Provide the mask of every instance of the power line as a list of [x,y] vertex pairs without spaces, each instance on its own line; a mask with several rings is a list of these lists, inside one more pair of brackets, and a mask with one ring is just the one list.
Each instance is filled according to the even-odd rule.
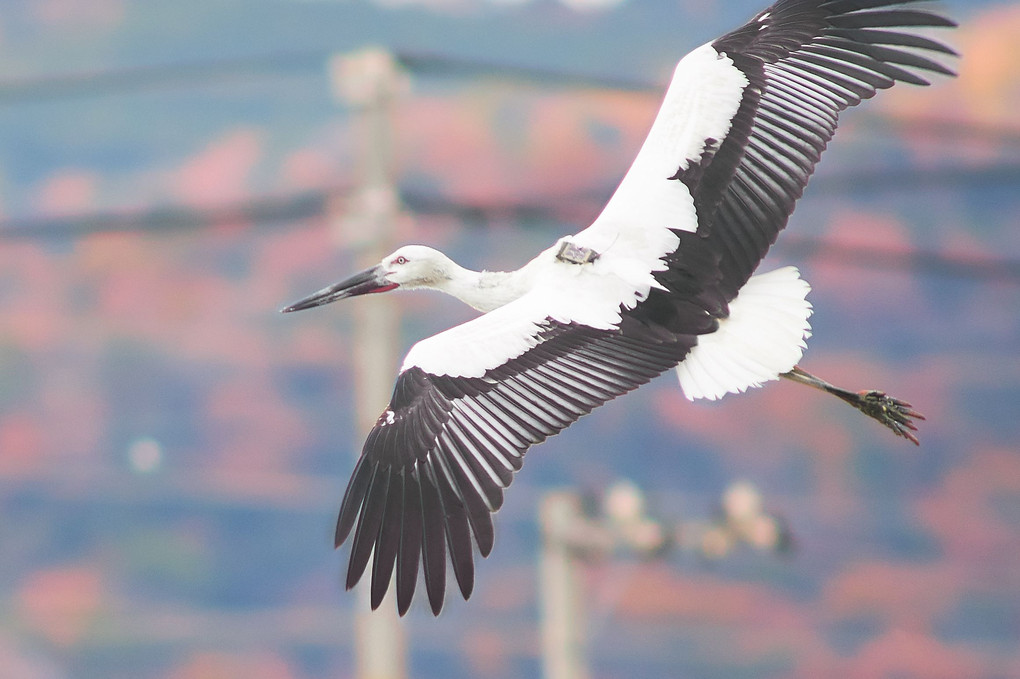
[[[188,230],[239,222],[266,224],[294,221],[323,215],[331,198],[348,194],[352,187],[340,184],[286,194],[256,196],[238,203],[202,208],[180,205],[163,205],[146,209],[51,216],[12,218],[0,222],[0,239],[27,238],[75,237],[99,232]],[[447,216],[470,222],[514,221],[525,225],[553,221],[589,222],[613,192],[608,184],[604,189],[569,195],[551,196],[543,200],[525,201],[515,199],[483,201],[465,201],[434,192],[424,192],[406,188],[400,189],[400,201],[412,212],[425,216]],[[818,176],[812,180],[812,195],[837,195],[863,192],[914,191],[923,188],[1012,186],[1020,184],[1020,164],[1002,164],[983,167],[922,168],[909,170],[866,171]]]
[[396,52],[395,57],[401,65],[416,75],[475,79],[479,78],[518,81],[529,84],[577,88],[593,88],[654,95],[660,95],[664,89],[663,83],[639,79],[606,77],[601,75],[568,72],[538,67],[483,61],[433,53]]
[[982,166],[946,165],[935,167],[911,167],[837,173],[821,173],[812,179],[810,191],[813,195],[851,194],[860,192],[869,193],[882,193],[907,191],[912,192],[922,189],[958,188],[965,190],[988,189],[996,187],[1020,188],[1020,161],[995,163]]
[[[882,193],[915,192],[919,190],[957,188],[962,190],[1012,188],[1020,186],[1020,162],[1004,162],[981,166],[958,165],[937,167],[886,168],[873,170],[858,170],[839,173],[823,173],[811,178],[810,193],[815,196],[851,195],[862,193]],[[466,221],[490,221],[504,219],[526,222],[551,218],[563,218],[579,221],[594,218],[595,214],[589,206],[601,207],[611,196],[614,186],[607,185],[605,189],[566,196],[551,197],[544,201],[524,202],[511,198],[505,201],[468,202],[452,199],[441,194],[403,190],[401,196],[407,207],[419,214],[455,216]]]
[[[0,222],[0,239],[78,237],[100,232],[189,230],[240,222],[267,224],[295,221],[324,215],[330,197],[348,194],[350,186],[337,185],[288,194],[256,197],[239,203],[209,208],[197,208],[184,205],[166,205],[131,211],[113,211],[53,216],[11,218]],[[524,225],[552,221],[582,222],[593,219],[613,191],[608,187],[604,190],[551,198],[544,201],[524,202],[519,200],[466,202],[439,194],[405,189],[401,191],[401,200],[405,207],[422,216],[446,216],[469,222],[513,221]],[[859,172],[818,176],[812,182],[812,194],[834,195],[864,192],[913,191],[925,188],[936,189],[957,186],[971,188],[1020,185],[1020,165],[1003,163],[979,168],[958,167]]]
[[787,255],[800,259],[824,259],[837,262],[851,267],[878,270],[908,270],[930,275],[965,278],[982,281],[1020,284],[1020,258],[992,257],[919,250],[894,250],[873,246],[843,243],[826,238],[786,235],[775,245]]
[[326,214],[328,201],[332,196],[345,194],[350,190],[344,186],[330,189],[317,189],[279,196],[259,197],[240,203],[209,208],[197,208],[180,205],[169,205],[134,211],[115,211],[73,215],[11,219],[0,223],[0,239],[41,239],[61,237],[79,237],[102,232],[195,230],[234,223],[272,224],[318,217]]
[[888,115],[878,115],[868,112],[863,112],[857,115],[869,126],[882,127],[899,137],[908,138],[936,139],[945,142],[965,141],[980,142],[997,145],[1010,144],[1020,145],[1020,126],[1010,127],[977,122],[964,122],[929,117],[905,118]]
[[[841,244],[830,239],[784,234],[776,245],[790,255],[805,258],[825,258],[862,268],[890,270],[908,270],[926,274],[950,276],[979,280],[1020,284],[1020,258],[1006,258],[984,257],[918,250],[892,250],[876,246]],[[522,204],[518,203],[470,204],[451,200],[435,194],[418,194],[408,193],[401,196],[405,204],[415,214],[437,216],[449,216],[466,221],[511,221],[526,225],[564,219],[587,221],[597,215],[597,208],[587,209],[582,205],[584,201],[595,204],[591,195],[575,200],[558,199],[556,203]]]
[[[0,104],[30,103],[54,99],[107,96],[168,87],[199,86],[261,74],[300,74],[316,71],[325,72],[325,63],[335,52],[331,50],[309,50],[243,56],[211,60],[146,65],[92,72],[76,72],[0,81]],[[542,85],[595,88],[652,94],[660,93],[664,85],[649,81],[582,74],[528,66],[467,59],[433,53],[398,51],[392,53],[397,64],[418,75],[453,78],[495,78]]]
[[[331,50],[309,50],[243,56],[211,60],[146,65],[92,72],[76,72],[0,81],[0,104],[20,104],[68,98],[99,97],[165,88],[206,85],[247,78],[253,75],[292,75],[318,71],[325,73],[326,62],[335,52]],[[662,84],[646,81],[588,75],[520,65],[495,63],[430,53],[402,52],[392,53],[396,62],[410,72],[426,76],[456,78],[494,78],[541,85],[594,88],[653,94],[662,91]]]
[[[256,75],[293,75],[319,71],[325,74],[325,63],[336,52],[327,48],[185,62],[147,65],[93,72],[67,73],[0,81],[0,105],[28,104],[70,98],[98,97],[169,88],[202,86],[246,79]],[[607,90],[659,97],[666,86],[662,82],[631,78],[579,73],[518,64],[500,63],[429,52],[397,51],[392,52],[395,60],[411,73],[423,76],[460,79],[494,79],[536,85]],[[968,140],[1004,144],[1020,143],[1020,129],[980,123],[931,119],[911,119],[875,113],[860,113],[861,118],[900,134],[953,141]]]
[[139,66],[101,71],[57,74],[38,77],[0,81],[0,105],[24,104],[71,98],[98,97],[169,88],[200,86],[247,78],[255,74],[281,74],[309,72],[316,69],[324,72],[324,63],[332,52],[322,50],[258,55],[222,59]]
[[[349,194],[349,186],[336,186],[329,189],[308,190],[287,195],[262,197],[236,204],[212,208],[192,208],[184,206],[165,206],[147,210],[11,220],[0,223],[0,239],[35,239],[79,237],[95,233],[124,231],[153,232],[195,230],[224,224],[247,223],[263,226],[323,217],[327,214],[332,199]],[[880,247],[839,243],[830,239],[786,234],[776,246],[788,255],[800,258],[826,258],[859,268],[886,270],[907,270],[931,275],[959,277],[980,281],[1020,284],[1020,258],[975,256],[923,250],[892,250]],[[526,204],[522,202],[466,203],[439,195],[405,191],[401,193],[402,204],[413,213],[423,216],[446,216],[469,222],[514,222],[527,227],[549,228],[549,223],[588,221],[595,216],[603,196],[588,195],[555,198],[543,203]]]

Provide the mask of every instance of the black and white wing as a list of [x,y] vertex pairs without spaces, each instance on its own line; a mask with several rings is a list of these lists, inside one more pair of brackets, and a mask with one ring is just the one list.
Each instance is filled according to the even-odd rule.
[[690,189],[698,212],[699,228],[719,252],[725,292],[730,299],[740,290],[778,236],[835,129],[838,113],[899,82],[928,86],[919,70],[952,75],[952,71],[930,56],[956,54],[951,48],[909,30],[953,27],[953,21],[932,12],[904,6],[918,0],[797,0],[777,3],[740,28],[712,43],[712,48],[748,78],[727,135],[716,145],[707,143],[702,155],[678,168],[675,177]]
[[[708,258],[718,272],[700,279],[702,297],[717,293],[722,309],[722,331],[702,338],[678,373],[688,398],[714,398],[758,385],[791,369],[800,357],[809,328],[810,305],[803,299],[809,287],[793,273],[750,278],[789,218],[836,126],[839,112],[898,82],[927,85],[920,72],[952,73],[931,57],[955,54],[951,49],[915,31],[954,25],[935,13],[910,7],[918,0],[781,0],[736,30],[695,50],[680,61],[648,137],[616,192],[593,225],[575,237],[577,243],[596,251],[630,252],[642,261],[662,260],[653,275],[670,292],[690,279],[685,269],[693,258]],[[772,346],[761,346],[761,336],[777,337]]]
[[[344,497],[336,530],[337,547],[354,531],[346,587],[354,587],[372,560],[371,598],[373,609],[381,603],[395,571],[397,606],[402,615],[411,603],[421,566],[432,611],[438,615],[445,597],[447,552],[462,595],[468,599],[474,584],[473,541],[484,558],[494,545],[492,519],[528,448],[556,433],[601,404],[636,387],[676,365],[693,343],[692,339],[655,332],[636,321],[622,320],[635,326],[624,332],[550,320],[534,324],[534,332],[517,339],[529,347],[506,361],[500,351],[506,344],[506,332],[490,317],[515,313],[515,302],[485,316],[419,343],[420,365],[405,365],[396,384],[391,402],[368,437]],[[490,363],[499,363],[476,375],[442,374],[459,371],[464,328],[484,346],[487,333],[496,346]]]
[[624,180],[596,222],[578,238],[581,243],[599,251],[615,238],[630,239],[641,245],[657,231],[669,229],[691,232],[708,240],[719,259],[722,293],[732,300],[754,271],[787,222],[837,124],[839,113],[899,81],[920,85],[929,84],[918,72],[953,73],[931,56],[956,54],[949,47],[911,30],[955,26],[950,20],[931,12],[908,7],[919,0],[781,0],[735,31],[691,52],[679,63],[651,132]]
[[952,22],[931,12],[902,8],[907,3],[884,0],[833,0],[829,2],[781,2],[743,27],[712,43],[714,49],[729,56],[749,80],[729,134],[714,154],[708,154],[676,175],[691,188],[704,232],[722,255],[721,264],[727,296],[735,296],[782,230],[836,126],[838,113],[898,81],[927,86],[918,70],[953,75],[947,68],[923,53],[955,54],[948,47],[920,35],[891,29],[954,26]]

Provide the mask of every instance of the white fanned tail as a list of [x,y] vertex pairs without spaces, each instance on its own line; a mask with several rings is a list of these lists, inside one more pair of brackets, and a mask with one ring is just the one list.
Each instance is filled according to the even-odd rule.
[[699,337],[699,343],[676,369],[684,394],[691,400],[702,398],[715,400],[729,393],[741,392],[775,379],[795,366],[802,356],[810,330],[809,318],[812,312],[811,304],[805,299],[810,287],[793,266],[750,277],[730,305],[730,315],[721,322],[716,332]]

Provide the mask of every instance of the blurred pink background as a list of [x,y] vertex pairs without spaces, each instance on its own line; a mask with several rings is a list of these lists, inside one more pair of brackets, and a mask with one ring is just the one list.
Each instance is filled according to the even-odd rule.
[[[276,309],[351,272],[358,266],[330,225],[347,210],[343,192],[356,181],[358,139],[351,113],[330,99],[326,57],[378,43],[402,51],[663,84],[678,57],[761,10],[760,2],[487,2],[483,0],[153,3],[130,0],[16,0],[0,16],[0,505],[0,674],[11,679],[309,679],[352,675],[352,596],[341,585],[346,553],[331,550],[332,524],[359,442],[352,431],[351,304],[284,317]],[[407,618],[411,677],[538,677],[536,506],[544,491],[564,485],[598,491],[619,476],[638,482],[663,518],[709,516],[727,484],[747,478],[790,525],[798,548],[786,557],[742,550],[715,564],[682,554],[648,562],[625,558],[590,568],[592,672],[595,677],[1020,677],[1020,118],[1020,4],[962,0],[937,5],[962,25],[944,38],[961,52],[957,77],[924,89],[900,86],[848,115],[765,269],[796,263],[813,286],[814,334],[802,365],[840,385],[887,390],[926,414],[917,450],[832,399],[783,383],[711,404],[686,402],[671,374],[608,406],[531,452],[496,520],[496,549],[480,566],[473,600],[451,600],[436,621],[418,601]],[[412,87],[394,114],[396,176],[409,197],[400,239],[438,246],[472,268],[516,268],[559,236],[582,229],[627,167],[658,105],[658,95],[466,75],[454,77],[411,70]],[[426,294],[404,294],[402,347],[470,316],[454,302]],[[435,199],[415,215],[413,196]]]

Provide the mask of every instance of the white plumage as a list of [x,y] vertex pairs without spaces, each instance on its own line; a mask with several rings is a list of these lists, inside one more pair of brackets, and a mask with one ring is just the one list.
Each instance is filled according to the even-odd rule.
[[394,573],[399,612],[410,606],[421,568],[433,613],[439,614],[445,595],[447,557],[465,599],[474,587],[473,545],[486,557],[494,544],[492,518],[530,446],[558,432],[594,408],[675,367],[686,397],[714,399],[782,377],[832,393],[915,443],[912,407],[877,391],[851,392],[818,379],[797,366],[810,336],[808,286],[793,267],[752,275],[787,221],[837,123],[838,113],[898,81],[928,84],[916,71],[951,72],[925,54],[953,54],[952,49],[908,29],[954,25],[936,14],[904,7],[915,0],[780,0],[744,26],[693,51],[679,63],[645,143],[602,213],[586,230],[561,239],[516,272],[477,272],[464,269],[433,248],[404,246],[372,268],[283,309],[300,310],[352,296],[395,289],[429,288],[447,292],[484,313],[475,319],[416,343],[404,361],[389,405],[369,435],[342,502],[336,533],[337,546],[354,534],[346,585],[352,588],[372,561],[372,604],[378,607]]
[[806,348],[806,340],[810,335],[809,319],[812,308],[806,297],[810,287],[794,267],[785,267],[768,273],[752,276],[729,305],[730,316],[720,321],[717,331],[700,336],[698,343],[676,369],[681,386],[689,400],[701,398],[716,400],[729,393],[738,393],[778,378],[794,368]]
[[[675,249],[675,241],[666,235],[671,228],[695,233],[698,223],[693,198],[688,188],[680,182],[663,181],[702,157],[708,140],[720,141],[725,138],[740,104],[747,77],[725,56],[721,55],[708,44],[686,55],[679,63],[664,97],[663,103],[639,152],[614,194],[592,226],[576,237],[578,243],[602,253],[611,244],[616,248],[616,238],[625,238],[624,247],[647,262],[654,261]],[[644,226],[639,229],[633,228],[638,222]]]

